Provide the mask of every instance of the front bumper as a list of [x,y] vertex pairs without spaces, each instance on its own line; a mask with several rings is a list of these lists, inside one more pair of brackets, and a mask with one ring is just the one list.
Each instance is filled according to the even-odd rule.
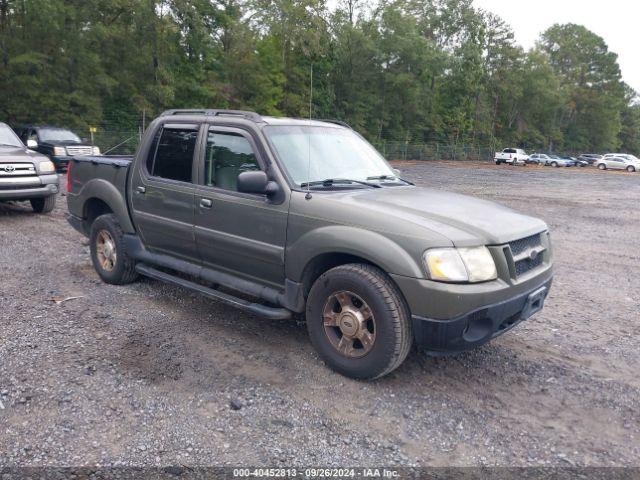
[[10,200],[17,201],[26,200],[34,198],[42,198],[57,194],[59,191],[59,180],[57,174],[50,174],[37,177],[22,178],[18,177],[11,179],[6,177],[0,184],[0,201],[6,201]]
[[504,333],[522,321],[526,320],[543,308],[544,302],[550,289],[552,280],[551,279],[533,289],[508,300],[488,305],[451,320],[436,320],[413,315],[412,320],[414,336],[416,343],[430,352],[439,353],[457,353],[477,347]]
[[49,157],[50,159],[54,164],[57,170],[66,170],[68,166],[69,162],[74,158],[71,156],[56,156],[50,155]]

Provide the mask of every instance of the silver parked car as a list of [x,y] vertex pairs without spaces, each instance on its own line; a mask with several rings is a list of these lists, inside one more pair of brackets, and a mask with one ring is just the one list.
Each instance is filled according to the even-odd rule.
[[607,154],[601,159],[599,159],[596,163],[597,168],[601,170],[611,169],[626,170],[630,172],[640,171],[640,159],[639,159],[633,155],[625,154]]
[[548,160],[549,162],[550,158],[549,155],[536,153],[529,156],[529,160],[526,162],[529,163],[543,165],[545,165]]

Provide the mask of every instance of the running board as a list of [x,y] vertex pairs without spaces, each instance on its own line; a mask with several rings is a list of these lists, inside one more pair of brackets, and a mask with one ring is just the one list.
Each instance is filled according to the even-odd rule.
[[207,297],[256,315],[270,319],[292,319],[292,312],[283,308],[271,307],[255,303],[215,290],[156,269],[144,264],[136,264],[136,271],[142,275],[153,279],[180,286],[200,294]]

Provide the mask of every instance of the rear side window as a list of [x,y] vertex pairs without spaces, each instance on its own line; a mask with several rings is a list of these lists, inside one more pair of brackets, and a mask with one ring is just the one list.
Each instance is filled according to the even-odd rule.
[[184,182],[192,182],[192,177],[193,159],[198,133],[196,129],[169,128],[163,128],[161,132],[156,147],[155,142],[150,149],[155,149],[155,154],[152,162],[148,159],[147,166],[153,176]]

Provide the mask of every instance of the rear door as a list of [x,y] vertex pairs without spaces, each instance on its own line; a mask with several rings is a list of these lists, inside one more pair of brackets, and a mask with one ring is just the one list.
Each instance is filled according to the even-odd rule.
[[195,205],[195,233],[197,247],[204,266],[225,271],[261,283],[276,287],[284,286],[284,252],[289,202],[273,203],[264,195],[237,192],[237,177],[242,171],[261,170],[266,171],[264,153],[249,131],[235,127],[209,125],[203,143],[199,166],[199,185],[196,190]]
[[198,148],[199,124],[162,124],[156,132],[145,159],[139,158],[131,182],[131,200],[133,216],[140,235],[146,247],[153,251],[169,254],[199,264],[199,257],[196,249],[194,231],[194,203],[196,170],[194,162]]

